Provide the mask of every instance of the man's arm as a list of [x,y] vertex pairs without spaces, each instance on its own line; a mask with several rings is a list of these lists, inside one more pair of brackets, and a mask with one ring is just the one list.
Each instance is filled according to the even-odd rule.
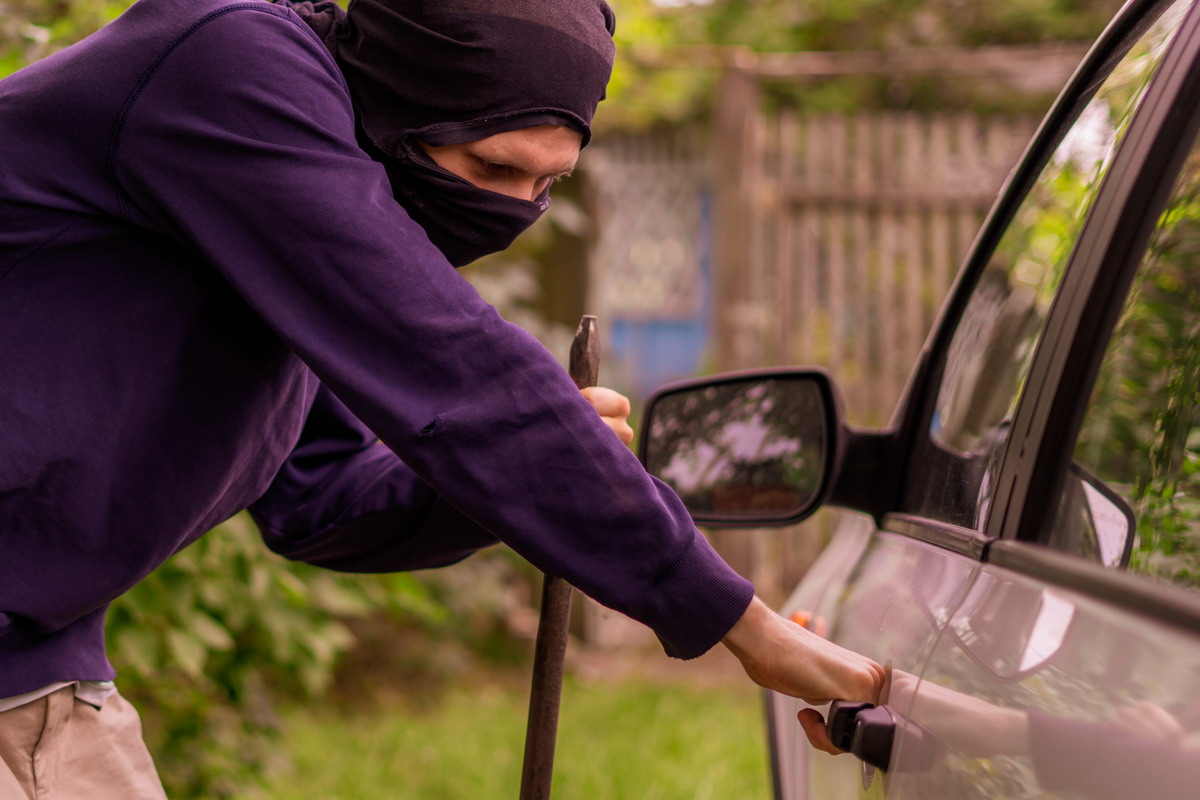
[[[300,439],[263,497],[249,508],[271,550],[288,558],[346,572],[388,572],[447,566],[499,540],[451,506],[399,459],[325,387],[319,387]],[[626,443],[633,437],[627,421],[629,400],[609,389],[596,387],[584,391],[584,396],[614,433]]]
[[201,253],[335,395],[453,509],[506,542],[544,571],[560,575],[596,599],[652,627],[672,655],[689,658],[705,651],[728,632],[749,604],[753,587],[726,566],[694,527],[682,503],[666,486],[654,480],[599,419],[555,360],[530,335],[504,321],[445,260],[394,200],[384,171],[356,146],[351,102],[331,56],[299,21],[268,5],[251,4],[205,22],[174,44],[131,99],[113,149],[114,170],[131,223],[152,228]]

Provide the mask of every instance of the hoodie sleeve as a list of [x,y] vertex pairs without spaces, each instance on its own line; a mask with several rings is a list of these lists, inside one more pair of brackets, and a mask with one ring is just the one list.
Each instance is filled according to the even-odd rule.
[[127,103],[112,148],[113,178],[130,222],[152,228],[200,252],[337,397],[450,506],[547,572],[561,576],[596,600],[652,627],[671,656],[695,657],[716,643],[740,617],[752,597],[752,586],[728,567],[697,532],[679,498],[652,477],[602,423],[555,360],[528,333],[504,321],[447,262],[393,198],[384,170],[357,147],[349,93],[330,54],[293,13],[268,4],[246,3],[211,13],[178,39],[147,73]]
[[265,494],[249,508],[269,549],[285,557],[347,572],[387,572],[447,566],[498,540],[447,503],[349,412],[326,387],[319,388],[299,441]]

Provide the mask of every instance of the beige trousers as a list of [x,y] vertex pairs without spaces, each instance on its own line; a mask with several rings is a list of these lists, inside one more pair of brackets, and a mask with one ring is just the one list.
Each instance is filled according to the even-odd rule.
[[67,686],[39,699],[0,714],[0,800],[165,800],[166,795],[142,738],[140,720],[134,708],[118,694],[111,695],[100,710],[74,697],[74,686]]

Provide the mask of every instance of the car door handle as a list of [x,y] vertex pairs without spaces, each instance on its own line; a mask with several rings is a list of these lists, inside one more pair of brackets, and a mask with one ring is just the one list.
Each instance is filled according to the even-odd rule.
[[831,703],[826,724],[829,737],[834,746],[843,751],[850,751],[855,731],[855,719],[860,712],[874,708],[872,703],[843,700],[836,700]]
[[831,742],[840,749],[851,753],[870,765],[886,771],[888,767],[896,726],[896,719],[886,706],[875,706],[870,703],[839,700],[831,703],[827,723],[827,729]]
[[854,729],[849,751],[868,764],[886,772],[889,766],[896,730],[898,725],[896,716],[885,706],[872,706],[862,710],[854,716]]
[[830,739],[835,746],[856,756],[866,763],[885,772],[892,766],[891,759],[897,731],[903,731],[905,742],[903,758],[897,768],[903,771],[921,771],[930,769],[939,758],[944,748],[927,729],[895,713],[885,705],[875,706],[869,703],[839,700],[831,703],[826,724]]

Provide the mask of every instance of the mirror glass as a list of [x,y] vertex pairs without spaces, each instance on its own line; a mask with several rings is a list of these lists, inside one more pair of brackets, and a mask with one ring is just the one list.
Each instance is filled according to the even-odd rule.
[[1115,491],[1077,464],[1072,463],[1056,515],[1050,531],[1049,542],[1051,546],[1062,551],[1073,553],[1111,568],[1123,567],[1128,563],[1136,527],[1133,511]]
[[681,497],[698,522],[707,519],[765,521],[801,516],[818,498],[824,477],[829,434],[826,401],[818,380],[810,376],[784,375],[719,381],[663,394],[653,403],[646,423],[645,462],[648,470],[671,486]]
[[1129,516],[1112,496],[1104,493],[1090,483],[1084,482],[1083,487],[1086,498],[1089,516],[1094,530],[1101,563],[1110,567],[1122,566],[1127,562],[1133,531]]

